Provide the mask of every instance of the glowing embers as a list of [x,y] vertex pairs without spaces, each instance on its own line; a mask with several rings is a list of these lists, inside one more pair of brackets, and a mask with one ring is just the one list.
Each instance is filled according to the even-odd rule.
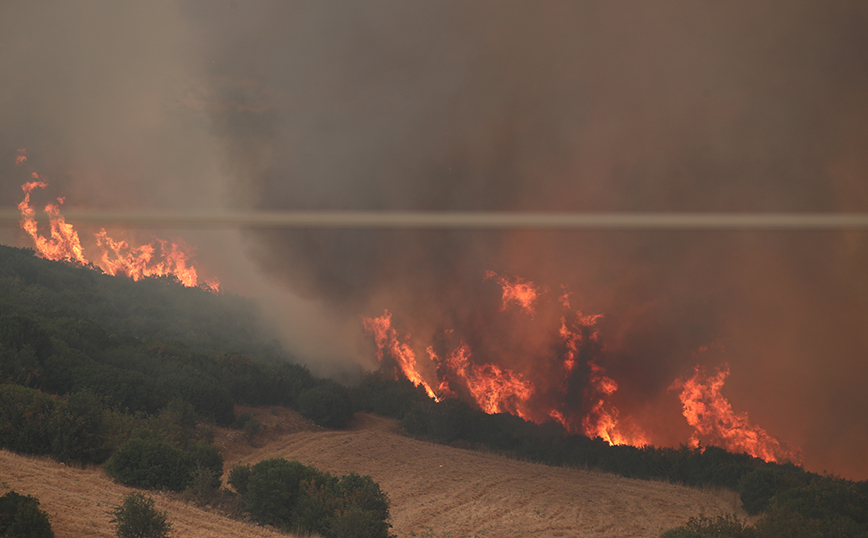
[[[157,239],[148,244],[132,247],[126,240],[113,240],[103,228],[95,236],[101,257],[91,262],[87,259],[78,234],[72,225],[66,222],[59,209],[65,200],[61,197],[43,208],[49,219],[49,233],[48,237],[39,234],[36,211],[31,204],[31,194],[36,188],[43,189],[47,187],[47,182],[37,174],[32,173],[33,180],[22,185],[25,195],[18,207],[21,213],[21,227],[32,239],[38,255],[49,260],[65,260],[85,265],[92,265],[111,275],[121,275],[137,280],[148,277],[172,276],[184,285],[190,287],[200,286],[214,292],[219,291],[219,282],[215,279],[209,279],[200,284],[197,271],[190,261],[191,249],[181,241],[173,242]],[[26,162],[26,150],[18,150],[16,164],[20,165]]]
[[762,428],[749,422],[747,413],[736,414],[728,401],[720,392],[729,373],[728,365],[723,365],[714,375],[708,376],[700,366],[696,366],[692,377],[688,379],[678,379],[670,386],[670,390],[680,390],[679,398],[682,403],[684,416],[695,431],[690,439],[690,445],[695,448],[701,445],[714,445],[736,453],[746,453],[770,462],[787,461],[799,464],[803,461],[800,450],[790,448],[771,436]]
[[[608,377],[599,362],[602,349],[596,324],[599,315],[588,316],[579,311],[570,311],[566,295],[559,300],[545,302],[545,311],[534,319],[544,295],[549,295],[525,279],[486,272],[484,280],[495,280],[501,287],[503,313],[512,305],[527,316],[491,313],[486,328],[492,335],[465,334],[463,339],[450,329],[432,345],[425,346],[429,360],[418,365],[409,334],[400,342],[388,310],[381,317],[364,319],[364,326],[375,338],[378,359],[384,367],[391,364],[417,386],[423,386],[430,397],[438,401],[445,398],[461,398],[474,403],[486,413],[509,413],[537,423],[556,420],[570,432],[601,438],[612,444],[646,445],[646,435],[635,426],[624,427],[624,422],[632,424],[628,417],[623,422],[611,397],[618,387],[614,380]],[[532,342],[516,342],[496,348],[491,342],[506,339],[507,332],[510,338],[523,337]]]

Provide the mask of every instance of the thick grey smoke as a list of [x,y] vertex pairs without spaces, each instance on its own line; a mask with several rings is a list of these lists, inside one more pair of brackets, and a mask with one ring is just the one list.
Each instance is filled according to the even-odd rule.
[[[59,10],[52,4],[9,2],[0,18],[0,142],[5,155],[24,145],[45,160],[73,204],[187,207],[310,209],[672,211],[868,211],[868,99],[868,8],[863,1],[653,2],[385,1],[321,2],[182,0],[129,5],[92,0]],[[395,324],[421,343],[447,330],[478,332],[499,299],[496,285],[482,280],[485,270],[524,276],[557,294],[568,285],[572,304],[588,313],[601,313],[607,372],[620,383],[619,402],[663,442],[678,443],[689,435],[669,385],[698,363],[731,365],[726,391],[734,406],[778,437],[803,448],[808,466],[866,478],[868,470],[857,448],[868,444],[867,395],[868,235],[854,232],[531,232],[289,231],[246,233],[227,247],[212,237],[199,244],[203,258],[242,281],[260,280],[242,258],[246,252],[272,283],[317,307],[320,331],[345,344],[334,353],[372,360],[358,316],[393,311]],[[2,197],[16,203],[21,195],[3,167]],[[696,355],[697,348],[716,341],[725,351]],[[319,337],[307,339],[307,350],[318,347]],[[287,324],[302,325],[304,313]]]

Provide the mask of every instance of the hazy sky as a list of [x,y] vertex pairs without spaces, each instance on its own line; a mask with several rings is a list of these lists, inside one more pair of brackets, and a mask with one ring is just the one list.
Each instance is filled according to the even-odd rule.
[[[418,3],[378,0],[361,3],[222,0],[125,2],[88,0],[66,3],[8,0],[0,8],[0,195],[6,208],[19,203],[25,170],[13,166],[17,148],[27,147],[30,167],[49,176],[51,196],[65,195],[67,207],[195,208],[660,211],[868,211],[868,32],[868,7],[863,0],[587,2],[449,1]],[[486,270],[519,275],[557,292],[567,284],[575,307],[601,315],[608,373],[620,383],[620,404],[671,444],[690,435],[669,385],[699,362],[713,367],[728,361],[732,372],[725,390],[733,405],[778,438],[802,447],[809,469],[868,479],[868,438],[868,234],[861,232],[407,232],[316,231],[233,233],[173,231],[198,247],[201,271],[220,277],[227,289],[266,296],[291,345],[325,368],[351,360],[373,365],[373,347],[361,330],[360,316],[392,311],[396,325],[421,345],[447,328],[483,342],[484,315],[499,291],[482,277]],[[2,230],[4,241],[25,246],[22,234]],[[697,355],[700,346],[721,343],[724,351]]]

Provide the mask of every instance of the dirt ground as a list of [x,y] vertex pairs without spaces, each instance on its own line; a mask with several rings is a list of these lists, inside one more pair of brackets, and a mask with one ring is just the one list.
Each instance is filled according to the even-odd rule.
[[466,450],[418,441],[399,434],[396,421],[360,413],[348,431],[330,431],[314,426],[290,410],[279,408],[239,408],[237,413],[250,412],[264,425],[251,446],[239,431],[218,430],[216,441],[224,452],[227,472],[235,463],[253,463],[272,457],[290,458],[335,474],[354,472],[370,475],[387,493],[391,501],[393,531],[399,538],[416,536],[441,538],[526,536],[543,537],[655,537],[668,528],[684,524],[690,516],[736,513],[743,517],[736,493],[727,491],[689,488],[668,483],[634,480],[592,471],[557,468],[505,458],[495,454]]

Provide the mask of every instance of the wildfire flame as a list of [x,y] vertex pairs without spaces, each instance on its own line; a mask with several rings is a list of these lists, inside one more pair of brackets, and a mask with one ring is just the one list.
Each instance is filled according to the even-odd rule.
[[[444,361],[437,357],[431,346],[426,349],[433,362],[443,365],[461,381],[481,410],[488,414],[501,413],[509,413],[530,420],[523,408],[534,393],[534,387],[531,382],[523,380],[521,375],[490,363],[479,365],[472,361],[470,347],[462,342]],[[442,393],[455,394],[448,381],[442,381],[439,388]]]
[[[173,276],[185,286],[194,287],[200,285],[197,271],[190,263],[191,249],[181,241],[173,242],[157,239],[149,244],[133,247],[125,240],[113,240],[103,228],[94,236],[102,256],[91,263],[86,257],[78,234],[72,225],[66,222],[59,210],[65,198],[57,198],[57,203],[49,203],[43,208],[49,219],[49,236],[45,237],[39,234],[35,208],[31,204],[31,194],[34,189],[47,187],[47,182],[34,172],[31,181],[23,184],[24,198],[18,205],[21,215],[20,227],[32,238],[38,255],[44,258],[57,261],[64,260],[97,267],[109,275],[123,275],[137,281],[143,278],[158,276]],[[200,286],[215,292],[219,292],[219,280],[207,279]],[[26,163],[26,150],[19,149],[15,165]]]
[[505,311],[509,303],[513,302],[519,305],[524,312],[533,317],[535,313],[534,306],[540,295],[540,291],[530,282],[518,276],[508,277],[499,275],[493,271],[486,271],[484,275],[485,280],[492,279],[496,280],[502,287],[502,305],[501,310]]
[[700,366],[696,366],[692,377],[688,379],[678,379],[670,386],[670,390],[680,389],[679,398],[683,406],[683,413],[688,422],[695,430],[690,439],[690,445],[697,448],[702,444],[719,446],[734,453],[746,453],[770,462],[789,461],[798,464],[803,463],[800,450],[790,448],[771,436],[762,428],[751,423],[746,413],[738,414],[734,412],[729,402],[720,392],[730,372],[728,365],[723,365],[714,375],[708,376]]
[[[586,356],[600,350],[599,334],[595,324],[601,315],[585,315],[580,311],[563,313],[557,334],[561,341],[558,345],[563,351],[554,368],[561,379],[550,387],[538,386],[533,380],[539,365],[532,360],[521,361],[528,366],[520,372],[494,363],[476,360],[469,344],[462,340],[450,353],[438,354],[432,345],[426,348],[431,365],[425,372],[435,372],[427,375],[420,372],[408,334],[403,343],[398,340],[397,331],[391,326],[392,316],[387,310],[382,317],[364,319],[365,329],[374,335],[377,346],[377,356],[382,365],[387,357],[396,363],[396,369],[417,386],[423,386],[430,397],[436,400],[452,397],[463,397],[472,401],[485,413],[509,413],[539,424],[553,419],[564,426],[567,431],[605,440],[611,444],[626,444],[641,446],[648,444],[647,436],[635,426],[625,426],[610,398],[619,386],[595,360]],[[533,318],[541,294],[534,284],[520,277],[501,276],[490,271],[485,273],[484,280],[495,280],[502,288],[503,310],[513,304]],[[576,394],[575,380],[583,376],[586,380],[583,393]],[[564,309],[569,309],[569,302],[561,298],[560,302]]]
[[[597,322],[603,316],[570,309],[570,293],[565,289],[557,301],[561,308],[559,329],[542,346],[550,352],[541,351],[538,355],[502,361],[503,357],[489,354],[487,358],[496,360],[481,360],[466,341],[461,341],[449,352],[436,352],[434,344],[426,347],[429,361],[418,364],[409,333],[401,342],[392,323],[392,315],[387,310],[382,317],[363,319],[366,330],[374,335],[380,364],[394,361],[396,374],[400,372],[415,385],[424,387],[429,396],[438,401],[447,398],[463,398],[473,402],[485,413],[509,413],[539,424],[554,419],[569,432],[602,439],[613,445],[650,445],[650,437],[627,415],[622,415],[611,399],[618,389],[618,383],[607,374],[601,362],[604,350]],[[737,414],[720,392],[730,369],[725,366],[709,377],[698,365],[692,378],[674,380],[669,390],[679,389],[684,416],[695,431],[688,442],[694,448],[716,445],[732,452],[743,453],[769,461],[803,462],[800,451],[788,447],[748,420],[747,413]],[[501,275],[488,271],[484,275],[483,281],[494,280],[502,287],[502,312],[512,305],[530,316],[528,324],[549,322],[533,321],[542,296],[539,288],[524,278]],[[447,329],[443,337],[452,337],[455,329]],[[520,365],[514,369],[504,367],[505,363]],[[492,326],[500,318],[489,318]]]
[[431,399],[439,401],[434,391],[416,370],[416,361],[415,354],[409,344],[399,342],[397,331],[391,327],[391,315],[387,310],[382,317],[376,318],[364,318],[363,322],[365,329],[374,335],[378,349],[377,353],[378,359],[382,362],[384,357],[384,353],[388,353],[396,362],[404,376],[416,386],[422,385]]
[[36,188],[45,188],[48,184],[40,180],[39,174],[33,173],[31,177],[35,180],[21,185],[26,195],[18,207],[22,215],[21,226],[32,238],[38,253],[45,258],[55,260],[69,260],[84,264],[88,263],[83,253],[79,238],[72,225],[66,223],[59,210],[65,199],[59,197],[56,204],[47,204],[44,210],[49,215],[50,227],[50,237],[46,238],[39,235],[37,223],[35,219],[35,210],[30,204],[31,192]]

